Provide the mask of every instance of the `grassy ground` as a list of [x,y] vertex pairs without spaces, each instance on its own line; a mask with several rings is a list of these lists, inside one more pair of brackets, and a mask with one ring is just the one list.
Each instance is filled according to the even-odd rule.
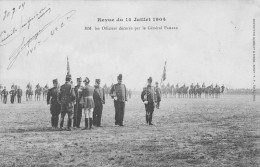
[[177,99],[173,98],[163,99],[160,110],[155,110],[154,117],[154,126],[147,126],[145,123],[145,112],[139,96],[134,96],[126,105],[126,109],[124,127],[120,127],[114,126],[114,110],[112,100],[107,100],[107,104],[104,106],[102,127],[90,130],[56,131],[50,129],[50,113],[48,107],[45,102],[31,102],[11,105],[11,104],[4,105],[0,102],[0,166],[104,166],[109,167],[130,166],[154,166],[214,166],[218,167],[225,166],[260,166],[260,101],[252,102],[252,96],[231,96],[226,95],[218,99]]

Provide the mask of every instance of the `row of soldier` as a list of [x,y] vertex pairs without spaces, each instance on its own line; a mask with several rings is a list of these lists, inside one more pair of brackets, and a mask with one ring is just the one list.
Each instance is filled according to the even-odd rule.
[[[90,81],[87,76],[84,80],[84,86],[82,86],[82,79],[77,77],[77,85],[74,87],[71,80],[71,75],[67,73],[66,78],[66,82],[60,87],[57,79],[53,79],[53,88],[49,89],[47,96],[47,104],[50,104],[51,120],[51,124],[53,128],[58,128],[59,118],[60,114],[60,128],[63,129],[64,120],[66,113],[68,116],[67,129],[71,131],[71,127],[80,128],[81,121],[83,113],[85,118],[85,129],[91,129],[93,125],[97,127],[101,127],[101,121],[103,106],[105,103],[105,93],[104,88],[100,87],[101,80],[96,78],[94,87],[90,86]],[[114,101],[115,113],[115,125],[123,126],[124,117],[125,109],[125,105],[128,100],[126,85],[122,83],[122,74],[119,74],[117,78],[118,83],[113,85],[112,86],[109,93],[111,97]],[[155,87],[152,86],[152,78],[150,77],[147,81],[147,86],[143,90],[141,94],[141,98],[145,106],[146,114],[146,123],[152,126],[152,116],[156,106],[159,110],[159,106],[161,99],[161,93],[157,82]]]
[[23,94],[22,88],[21,90],[20,87],[21,86],[13,85],[12,84],[11,89],[9,92],[6,88],[7,87],[3,87],[3,90],[0,91],[1,97],[1,102],[2,100],[5,105],[7,102],[8,95],[10,95],[10,102],[13,104],[16,100],[17,97],[17,102],[20,103],[21,103],[21,99]]
[[[21,87],[13,84],[10,91],[8,91],[6,87],[1,85],[0,86],[0,90],[1,102],[4,102],[2,103],[7,104],[7,101],[9,95],[10,97],[10,103],[12,103],[12,104],[16,102],[21,103],[23,94],[23,90],[19,88]],[[39,83],[35,86],[35,88],[34,92],[32,86],[29,82],[26,86],[25,97],[27,102],[28,101],[32,101],[33,99],[33,95],[35,95],[35,101],[46,100],[48,90],[49,88],[47,83],[44,87],[41,87]],[[107,99],[108,97],[112,86],[107,86],[106,83],[103,87],[106,97]],[[128,88],[127,93],[128,97],[131,98],[132,94],[132,90]],[[19,100],[16,100],[17,99]]]
[[168,84],[166,85],[162,85],[162,88],[161,86],[163,96],[167,98],[169,94],[170,95],[174,97],[185,98],[189,97],[190,98],[201,98],[201,96],[204,92],[205,96],[205,98],[212,97],[218,98],[221,92],[222,93],[223,93],[225,89],[225,86],[223,85],[220,87],[217,83],[214,87],[213,84],[206,86],[204,82],[201,87],[198,83],[195,86],[193,83],[189,86],[187,86],[184,84],[181,86],[180,87],[179,84],[176,84],[176,86]]

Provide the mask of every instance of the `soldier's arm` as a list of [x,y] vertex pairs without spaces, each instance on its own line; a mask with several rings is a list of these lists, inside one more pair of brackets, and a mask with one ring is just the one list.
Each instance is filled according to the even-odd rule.
[[145,90],[143,90],[141,94],[141,98],[143,102],[145,101],[144,97],[145,93]]
[[103,91],[103,102],[105,105],[105,93],[104,89],[102,89]]
[[114,98],[114,94],[113,94],[115,90],[115,86],[113,85],[110,91],[110,95],[113,99]]
[[125,90],[125,101],[128,101],[127,96],[128,98],[126,86],[124,84]]
[[76,98],[75,91],[73,87],[71,91],[72,98],[73,102]]

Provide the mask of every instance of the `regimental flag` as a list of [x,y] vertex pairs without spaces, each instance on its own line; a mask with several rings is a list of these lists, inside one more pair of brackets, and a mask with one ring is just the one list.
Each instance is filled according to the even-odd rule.
[[166,65],[167,61],[165,61],[164,69],[163,72],[162,77],[162,81],[166,80]]
[[70,69],[68,55],[67,58],[67,74],[70,74]]

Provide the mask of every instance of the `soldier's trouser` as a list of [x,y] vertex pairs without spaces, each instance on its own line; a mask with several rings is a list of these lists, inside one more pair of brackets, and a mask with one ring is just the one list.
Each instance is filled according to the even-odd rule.
[[61,118],[60,125],[61,129],[63,127],[64,119],[65,115],[68,114],[68,120],[67,127],[70,128],[71,126],[73,115],[73,104],[71,103],[67,104],[61,104]]
[[18,103],[21,103],[21,96],[18,96]]
[[125,102],[118,101],[114,100],[115,114],[115,124],[118,125],[122,125],[123,123],[125,108]]
[[8,103],[7,102],[7,96],[4,96],[3,101],[4,104]]
[[145,105],[146,115],[146,122],[150,124],[152,123],[152,118],[154,110],[154,106],[155,108],[154,103],[150,103],[149,101],[149,103]]
[[11,96],[11,102],[13,105],[14,101],[14,96]]
[[78,104],[74,105],[74,110],[73,123],[73,127],[80,127],[81,120],[82,116],[82,105],[81,104]]
[[93,124],[97,126],[100,126],[101,125],[101,121],[103,106],[103,105],[101,102],[97,104],[95,102],[95,106],[93,114]]
[[52,114],[51,119],[51,123],[52,127],[58,127],[59,116],[60,112],[61,109],[60,104],[51,104],[50,110],[51,112],[51,116]]
[[93,108],[89,108],[91,109],[87,108],[85,109],[84,107],[83,109],[85,116],[85,118],[93,118]]
[[95,109],[91,108],[83,108],[84,113],[85,117],[85,128],[89,128],[88,127],[91,129],[92,128],[93,120],[93,110]]

